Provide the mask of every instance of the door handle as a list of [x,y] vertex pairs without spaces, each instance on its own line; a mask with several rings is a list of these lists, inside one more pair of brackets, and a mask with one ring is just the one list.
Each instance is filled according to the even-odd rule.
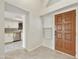
[[56,33],[57,33],[55,30],[55,35],[56,37]]

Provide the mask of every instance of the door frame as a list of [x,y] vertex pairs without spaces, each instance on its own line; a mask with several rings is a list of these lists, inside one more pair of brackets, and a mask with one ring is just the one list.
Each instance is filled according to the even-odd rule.
[[[55,19],[55,15],[59,14],[70,11],[75,10],[76,10],[76,43],[75,41],[76,45],[76,55],[75,56],[77,59],[78,55],[78,32],[77,34],[78,30],[78,15],[77,17],[78,13],[78,8],[76,7],[71,7],[73,8],[68,8],[64,10],[60,10],[53,13],[53,17],[54,21],[53,19],[53,24],[51,24],[54,25],[54,27],[53,26],[52,27],[53,30],[53,35],[54,43],[53,41],[54,45],[54,48],[52,49],[56,50],[55,47],[55,29],[54,30],[53,27],[54,29],[55,27]],[[70,54],[64,53],[68,55]],[[62,53],[62,52],[61,51],[61,53]]]

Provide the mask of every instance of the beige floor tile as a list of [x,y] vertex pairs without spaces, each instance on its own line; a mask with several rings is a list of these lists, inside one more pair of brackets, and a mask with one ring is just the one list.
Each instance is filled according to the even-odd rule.
[[76,58],[63,54],[58,52],[45,47],[40,47],[35,50],[30,52],[29,52],[23,49],[18,49],[18,50],[6,53],[6,59],[76,59]]

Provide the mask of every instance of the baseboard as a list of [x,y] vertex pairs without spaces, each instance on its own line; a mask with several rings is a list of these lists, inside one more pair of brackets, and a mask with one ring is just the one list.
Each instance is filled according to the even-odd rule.
[[42,47],[41,43],[40,45],[33,48],[27,48],[26,50],[29,52],[34,50],[40,47],[41,45]]
[[55,48],[44,45],[41,46],[43,46],[53,50],[55,50]]

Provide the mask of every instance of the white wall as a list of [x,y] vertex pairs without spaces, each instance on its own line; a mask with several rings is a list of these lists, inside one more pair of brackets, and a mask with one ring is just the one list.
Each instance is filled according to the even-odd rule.
[[43,20],[43,26],[44,28],[48,28],[52,27],[52,17],[51,16],[53,15],[46,15],[42,18]]
[[42,30],[41,26],[42,28],[40,17],[38,16],[36,16],[32,14],[33,15],[29,18],[31,18],[29,22],[30,22],[29,29],[28,44],[28,49],[31,50],[36,48],[40,46],[42,42],[42,37],[41,39],[42,35]]
[[[53,35],[54,31],[54,24],[53,15],[51,14],[46,14],[48,15],[44,15],[42,18],[43,24],[42,23],[43,27],[41,28],[52,28],[52,33],[53,31],[52,36],[52,38],[50,39],[46,39],[44,36],[43,39],[43,46],[47,46],[46,47],[54,49],[54,36],[53,38],[54,34]],[[53,25],[53,29],[52,27]],[[44,29],[42,30],[44,31]],[[42,33],[44,34],[44,32]]]
[[[41,7],[41,3],[40,3],[40,0],[17,0],[15,1],[15,0],[5,0],[7,2],[15,6],[19,7],[19,8],[24,9],[25,11],[29,11],[31,13],[29,14],[30,16],[29,16],[29,19],[26,18],[26,19],[25,21],[24,24],[26,24],[26,26],[25,26],[26,28],[24,29],[25,33],[24,34],[25,36],[24,37],[26,38],[24,39],[24,43],[22,43],[27,45],[24,45],[24,47],[27,47],[27,50],[31,50],[33,49],[40,46],[41,44],[40,42],[41,42],[41,36],[42,34],[41,34],[41,30],[42,28],[41,28],[41,20],[40,20],[39,13],[41,8],[40,7]],[[29,20],[29,21],[26,21],[26,20]],[[29,23],[28,22],[29,22]],[[27,23],[28,23],[28,24]],[[28,25],[29,24],[29,25]]]
[[0,59],[4,59],[4,54],[3,56],[4,52],[4,19],[2,18],[4,18],[3,14],[4,16],[3,11],[4,13],[4,0],[0,0]]
[[[52,39],[50,40],[43,39],[43,46],[45,46],[52,49],[55,49],[55,37],[54,37],[55,36],[55,18],[54,17],[56,14],[63,13],[63,12],[67,12],[68,11],[76,9],[76,11],[77,11],[77,4],[75,4],[65,8],[63,8],[56,11],[55,12],[52,12],[46,15],[42,16],[44,20],[46,20],[46,21],[49,20],[49,21],[52,20],[52,25],[51,25],[51,21],[50,24],[49,24],[49,22],[46,24],[47,27],[49,25],[49,26],[52,26],[52,32],[53,34],[52,34]],[[76,19],[76,24],[77,26],[76,26],[76,58],[78,53],[77,47],[79,46],[77,44],[78,43],[78,39],[77,38],[78,38],[77,32],[79,31],[77,30],[78,25],[77,24],[79,24],[77,23],[78,20]],[[77,12],[76,12],[77,13]],[[47,24],[48,24],[48,25]]]

